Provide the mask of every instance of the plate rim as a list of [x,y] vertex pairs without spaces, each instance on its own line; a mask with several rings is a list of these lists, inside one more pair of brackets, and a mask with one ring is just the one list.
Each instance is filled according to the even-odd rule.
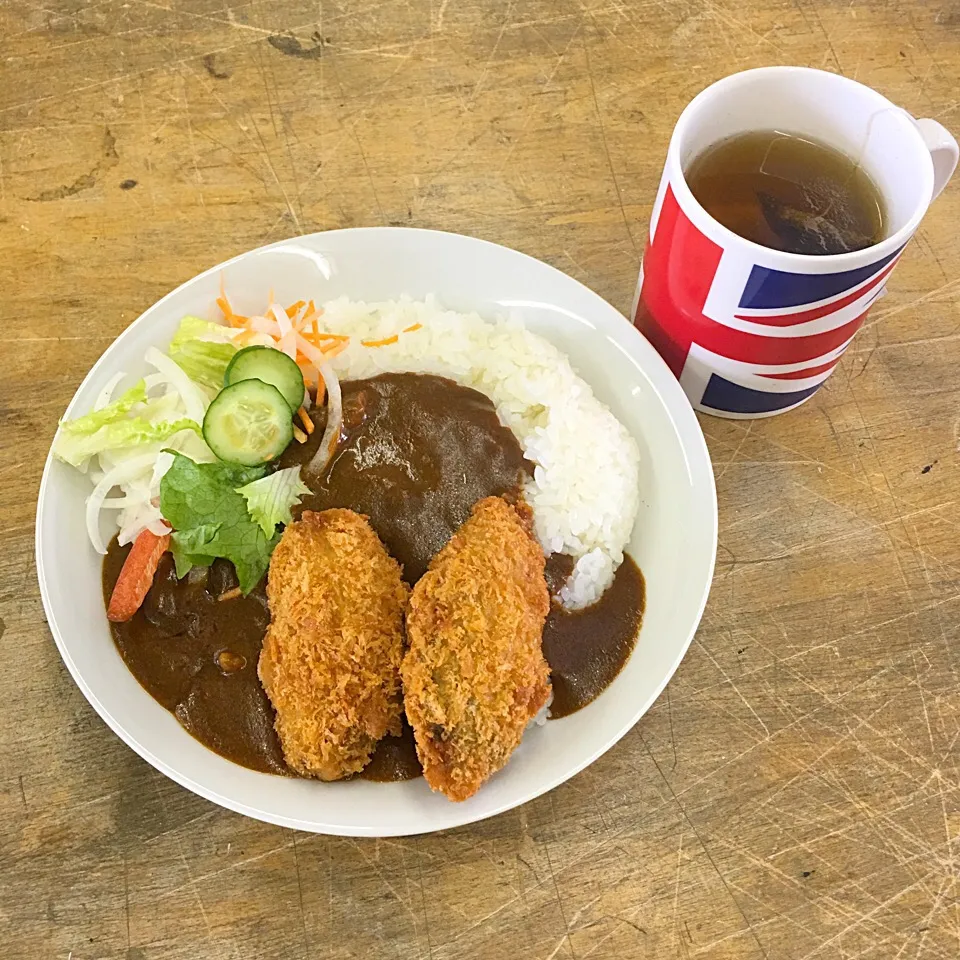
[[[306,832],[355,837],[391,837],[424,835],[469,825],[523,806],[576,776],[612,748],[635,727],[657,701],[685,657],[700,624],[712,586],[718,546],[718,507],[715,476],[709,450],[700,423],[682,388],[659,354],[627,317],[592,288],[549,263],[508,246],[470,235],[435,229],[396,226],[366,226],[300,234],[246,250],[193,275],[152,303],[121,331],[102,352],[76,388],[60,419],[69,417],[84,387],[95,377],[115,343],[129,331],[150,321],[148,317],[185,287],[256,254],[316,238],[326,238],[344,234],[357,235],[390,232],[444,237],[492,247],[531,262],[571,281],[625,321],[641,351],[648,354],[653,367],[645,369],[670,416],[685,453],[688,440],[696,447],[710,500],[710,554],[703,588],[692,624],[671,665],[649,699],[636,710],[632,719],[605,739],[604,744],[564,772],[525,792],[521,799],[507,801],[494,809],[468,814],[456,823],[435,828],[391,830],[385,833],[381,828],[360,829],[299,819],[253,807],[220,793],[177,771],[130,735],[89,687],[70,654],[58,625],[45,576],[41,526],[54,461],[53,449],[60,432],[59,424],[46,457],[37,496],[34,557],[45,619],[61,657],[74,683],[110,730],[147,763],[184,788],[217,805],[256,820]],[[686,429],[676,422],[686,420]]]

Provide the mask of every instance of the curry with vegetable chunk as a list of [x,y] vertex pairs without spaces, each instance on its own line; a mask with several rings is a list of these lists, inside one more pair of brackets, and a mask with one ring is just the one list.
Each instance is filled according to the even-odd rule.
[[[221,322],[185,316],[166,351],[150,346],[143,359],[152,372],[132,384],[121,371],[105,384],[90,413],[61,423],[52,453],[87,474],[94,486],[86,504],[87,535],[103,562],[104,602],[116,648],[138,681],[197,740],[222,756],[258,772],[335,779],[405,780],[423,774],[429,786],[455,801],[467,800],[512,757],[530,721],[562,718],[588,705],[616,678],[637,642],[646,600],[643,576],[624,550],[639,509],[638,444],[554,345],[515,322],[444,310],[432,300],[371,303],[297,301],[284,308],[272,298],[263,314],[241,315],[221,289]],[[107,517],[117,535],[103,537]]]

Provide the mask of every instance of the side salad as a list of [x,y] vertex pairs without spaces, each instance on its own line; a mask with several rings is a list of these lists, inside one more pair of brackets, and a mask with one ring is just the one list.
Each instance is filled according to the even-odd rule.
[[315,425],[308,412],[313,404],[327,404],[327,423],[316,454],[306,469],[309,475],[319,476],[332,458],[340,433],[342,417],[340,386],[330,361],[348,345],[349,338],[321,330],[318,321],[322,313],[311,300],[281,307],[270,293],[268,309],[260,316],[241,316],[234,311],[222,287],[217,303],[226,322],[218,323],[191,316],[184,317],[166,352],[152,346],[143,357],[152,372],[121,392],[117,392],[127,375],[119,372],[106,384],[89,414],[62,422],[53,449],[54,456],[87,474],[94,486],[86,502],[86,529],[95,551],[107,554],[101,523],[105,512],[114,516],[119,545],[132,544],[108,606],[108,618],[117,621],[129,620],[143,603],[163,553],[172,552],[178,578],[221,557],[233,562],[239,583],[237,594],[248,594],[264,576],[283,525],[292,521],[291,510],[309,490],[300,475],[300,467],[278,470],[273,462],[292,441],[305,442]]

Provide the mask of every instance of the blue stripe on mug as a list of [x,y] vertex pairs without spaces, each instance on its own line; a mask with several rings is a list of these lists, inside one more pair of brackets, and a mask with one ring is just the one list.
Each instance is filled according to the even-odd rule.
[[816,303],[845,292],[868,278],[900,254],[903,246],[886,257],[864,267],[842,272],[821,274],[803,274],[781,271],[753,265],[739,303],[739,307],[753,309],[776,309]]
[[704,406],[730,413],[755,414],[777,411],[794,405],[812,395],[822,384],[790,392],[767,392],[746,387],[723,378],[715,374],[711,374],[700,403]]

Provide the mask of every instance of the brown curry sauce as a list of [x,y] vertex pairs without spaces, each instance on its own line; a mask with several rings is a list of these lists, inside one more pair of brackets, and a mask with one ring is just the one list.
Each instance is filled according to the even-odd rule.
[[[467,518],[474,503],[490,494],[518,498],[523,480],[532,468],[511,431],[499,422],[493,404],[484,395],[443,378],[416,374],[390,374],[343,384],[344,425],[334,461],[297,511],[347,507],[367,516],[392,555],[402,563],[406,581],[415,584],[435,554]],[[178,582],[170,556],[165,554],[144,605],[130,622],[110,624],[117,649],[140,684],[201,743],[235,763],[263,772],[289,774],[274,728],[274,711],[257,677],[257,663],[269,616],[262,582],[249,596],[221,601],[217,599],[237,584],[231,565],[223,560]],[[545,625],[543,647],[554,689],[551,717],[568,716],[594,700],[618,675],[635,645],[644,609],[644,580],[634,562],[626,556],[610,588],[595,605],[569,614],[554,603]],[[406,723],[402,736],[383,739],[361,778],[378,781],[401,781],[421,775],[411,732]],[[306,444],[292,444],[279,460],[281,468],[309,462],[323,433],[325,410],[314,412],[316,428]],[[112,542],[103,566],[104,597],[108,601],[128,550]],[[571,570],[572,558],[555,555],[548,560],[546,577],[554,594]]]

